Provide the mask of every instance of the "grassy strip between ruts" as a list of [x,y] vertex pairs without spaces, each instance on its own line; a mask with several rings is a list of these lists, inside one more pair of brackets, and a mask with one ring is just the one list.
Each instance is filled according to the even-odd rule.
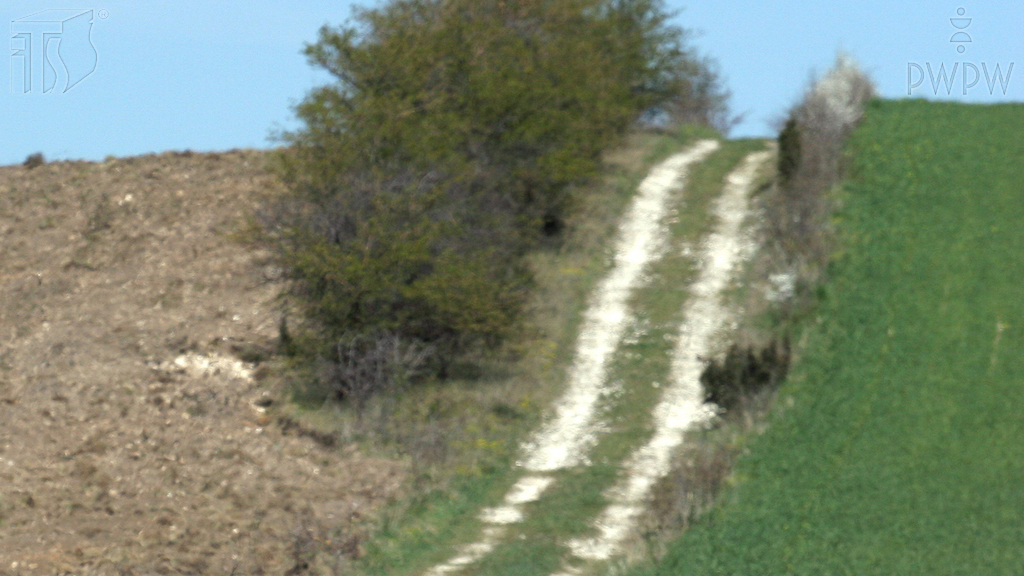
[[807,575],[928,574],[1024,574],[1024,496],[1018,481],[1024,476],[1023,357],[1017,353],[1024,337],[1024,268],[1019,261],[1024,250],[1024,206],[1021,202],[1024,105],[973,106],[919,101],[875,101],[849,144],[851,175],[842,192],[843,207],[836,218],[841,242],[819,302],[817,318],[808,322],[808,346],[780,394],[786,410],[775,415],[766,434],[752,442],[737,469],[735,483],[708,518],[680,537],[660,564],[636,569],[636,575],[786,574]]
[[[364,574],[415,574],[448,557],[455,543],[472,540],[481,528],[476,516],[482,506],[497,501],[514,479],[513,463],[521,440],[537,425],[544,408],[561,390],[565,369],[570,361],[578,325],[591,287],[607,270],[609,262],[607,251],[618,218],[652,166],[697,139],[715,136],[704,129],[691,128],[672,135],[638,133],[622,148],[608,155],[606,175],[579,192],[580,205],[560,245],[538,251],[530,257],[537,284],[527,332],[505,352],[477,365],[478,373],[464,379],[417,387],[396,398],[386,399],[370,406],[362,420],[378,419],[374,426],[366,426],[350,411],[331,406],[299,415],[306,424],[317,429],[340,434],[343,440],[361,441],[367,452],[394,450],[412,457],[414,481],[405,496],[388,507],[374,523],[374,533],[365,545],[365,555],[353,568]],[[436,442],[440,456],[418,446]]]
[[664,254],[647,271],[648,282],[631,297],[630,307],[636,319],[610,366],[609,378],[620,385],[621,393],[606,399],[601,411],[610,428],[590,454],[591,464],[554,474],[556,482],[540,500],[526,507],[526,521],[511,527],[510,537],[470,571],[474,574],[492,576],[551,573],[558,570],[569,551],[563,544],[567,539],[592,533],[592,521],[608,503],[604,493],[620,475],[619,467],[630,453],[651,437],[650,412],[660,397],[662,383],[667,383],[669,365],[690,283],[695,279],[699,240],[708,234],[714,222],[709,216],[710,203],[721,194],[725,177],[748,153],[765,148],[763,140],[726,141],[720,150],[689,169],[686,185],[670,202],[669,231]]

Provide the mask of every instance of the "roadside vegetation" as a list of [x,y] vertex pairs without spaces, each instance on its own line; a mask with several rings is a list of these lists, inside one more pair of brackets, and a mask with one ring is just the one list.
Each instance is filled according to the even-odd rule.
[[929,574],[1012,573],[1021,569],[1021,496],[1014,480],[1022,474],[1020,407],[1024,402],[1019,382],[1022,360],[1009,352],[1020,344],[1022,305],[1016,294],[1024,278],[1014,259],[1022,252],[1019,157],[1024,150],[1017,135],[1024,126],[1024,108],[1018,105],[974,106],[946,103],[874,101],[846,146],[846,181],[836,195],[838,210],[828,218],[836,230],[814,306],[796,324],[803,346],[762,435],[739,442],[744,453],[720,500],[703,519],[666,546],[660,562],[625,572],[632,574]]
[[813,316],[837,241],[833,221],[840,200],[839,187],[847,168],[843,149],[874,92],[872,83],[847,56],[840,54],[831,70],[810,85],[802,100],[789,111],[778,136],[775,168],[753,196],[759,218],[753,235],[759,249],[725,299],[737,315],[733,327],[723,337],[726,344],[709,360],[701,379],[707,401],[718,407],[719,416],[710,428],[691,431],[675,456],[673,470],[655,486],[649,511],[626,562],[656,561],[664,555],[670,543],[715,507],[720,492],[735,480],[733,468],[750,443],[767,429],[772,415],[787,408],[776,404],[777,389],[785,382],[791,366],[800,361],[806,341],[805,326]]

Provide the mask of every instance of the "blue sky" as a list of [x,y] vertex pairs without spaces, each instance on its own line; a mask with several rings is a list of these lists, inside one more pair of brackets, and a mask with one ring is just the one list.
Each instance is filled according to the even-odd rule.
[[[0,7],[0,23],[11,24],[10,35],[23,31],[20,19],[43,10],[75,8],[93,11],[94,70],[86,50],[85,64],[72,53],[52,84],[58,88],[49,93],[21,93],[24,57],[8,57],[0,67],[0,165],[20,162],[29,154],[40,150],[50,159],[91,159],[185,149],[201,151],[273,146],[268,137],[274,129],[295,127],[290,107],[311,88],[330,79],[308,66],[300,51],[322,24],[345,22],[352,2],[311,0],[290,3],[91,0],[69,2],[8,0]],[[746,116],[732,136],[768,136],[787,108],[797,101],[813,73],[826,71],[839,48],[853,55],[878,83],[882,95],[893,98],[907,97],[909,72],[912,97],[938,97],[927,74],[938,75],[940,64],[951,77],[951,95],[941,83],[938,98],[980,102],[1024,100],[1024,1],[885,2],[872,0],[760,2],[733,0],[697,3],[669,0],[669,7],[682,10],[677,22],[698,32],[692,44],[717,60],[733,96],[732,109]],[[991,95],[983,74],[999,65],[1004,77],[1011,62],[1015,65],[1004,95],[998,84]],[[949,42],[956,30],[950,21],[962,7],[971,43]],[[93,69],[90,74],[63,93],[70,76]],[[12,49],[24,48],[23,36],[9,39]],[[963,95],[963,70],[968,70],[967,95]],[[976,69],[983,77],[973,87]]]

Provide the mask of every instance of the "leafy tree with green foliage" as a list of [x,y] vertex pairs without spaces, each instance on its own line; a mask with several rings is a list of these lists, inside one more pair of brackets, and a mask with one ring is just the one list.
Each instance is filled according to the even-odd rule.
[[382,330],[457,353],[477,343],[498,343],[513,326],[530,281],[519,258],[546,232],[556,231],[572,206],[570,189],[597,172],[601,154],[643,115],[653,110],[680,120],[713,124],[721,119],[725,98],[713,69],[686,46],[686,32],[672,26],[660,0],[392,0],[377,8],[356,10],[355,25],[320,29],[318,41],[305,47],[311,63],[330,72],[338,81],[314,90],[295,108],[304,128],[281,136],[288,146],[280,157],[280,172],[292,193],[262,215],[265,234],[291,272],[309,312],[332,336]]
[[708,65],[685,47],[685,32],[668,25],[669,16],[655,0],[402,0],[357,13],[358,27],[321,28],[318,42],[305,48],[311,62],[335,75],[339,82],[314,90],[296,109],[306,128],[284,138],[302,151],[291,159],[287,173],[296,182],[326,194],[336,193],[340,173],[400,165],[430,171],[442,165],[448,172],[480,179],[479,193],[495,196],[492,206],[524,218],[528,228],[543,218],[560,218],[568,207],[566,185],[592,175],[598,167],[599,155],[643,112],[655,107],[693,120],[702,113],[709,122],[720,113],[724,97]]

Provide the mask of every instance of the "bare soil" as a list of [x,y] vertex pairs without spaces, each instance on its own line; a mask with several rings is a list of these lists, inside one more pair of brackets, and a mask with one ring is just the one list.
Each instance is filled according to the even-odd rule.
[[258,198],[280,187],[265,167],[267,152],[245,150],[216,154],[169,153],[101,162],[59,162],[36,167],[0,166],[0,574],[272,574],[331,573],[358,554],[371,512],[400,491],[407,467],[401,462],[369,457],[272,416],[282,394],[264,379],[267,367],[249,363],[274,347],[280,313],[276,298],[282,280],[266,256],[231,239]]

